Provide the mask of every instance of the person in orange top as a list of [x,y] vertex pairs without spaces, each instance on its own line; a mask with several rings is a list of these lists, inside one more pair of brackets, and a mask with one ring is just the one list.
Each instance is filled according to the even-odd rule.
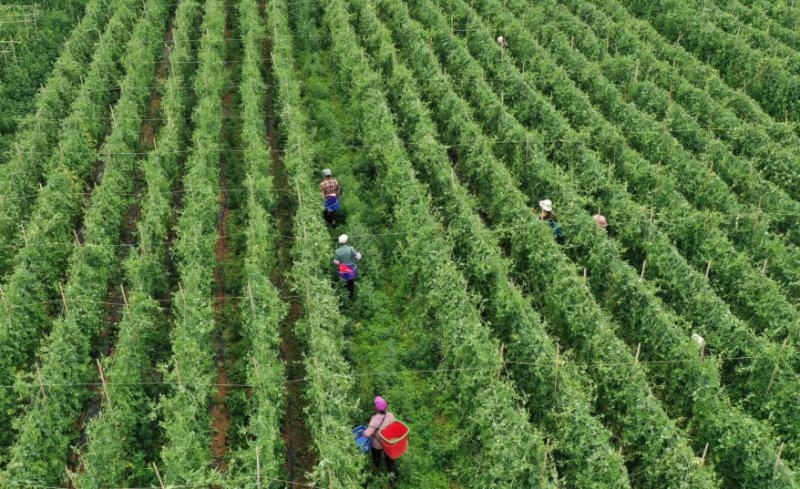
[[392,412],[387,412],[387,403],[382,397],[378,396],[374,398],[374,402],[377,413],[371,417],[367,430],[363,434],[363,436],[372,438],[372,448],[371,452],[373,462],[376,468],[380,468],[381,456],[385,459],[388,472],[391,474],[390,482],[393,488],[397,483],[398,475],[397,462],[384,453],[383,447],[378,432],[396,420]]

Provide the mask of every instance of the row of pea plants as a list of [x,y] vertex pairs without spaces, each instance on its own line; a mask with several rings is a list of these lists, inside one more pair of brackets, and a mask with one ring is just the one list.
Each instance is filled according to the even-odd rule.
[[215,245],[217,237],[216,216],[218,207],[219,177],[218,171],[220,154],[225,148],[222,139],[222,101],[228,77],[225,67],[226,8],[223,0],[211,0],[206,3],[200,30],[202,34],[197,56],[198,64],[193,83],[197,100],[192,115],[193,131],[183,184],[184,193],[182,213],[177,222],[174,250],[180,279],[179,290],[172,303],[172,357],[164,367],[167,372],[165,378],[171,383],[177,384],[171,394],[161,399],[159,408],[163,416],[162,426],[166,438],[160,453],[162,461],[161,474],[165,484],[174,485],[207,483],[218,478],[220,473],[211,469],[211,420],[210,405],[217,373],[214,363],[215,350],[212,337],[215,327],[214,310],[213,275],[216,264]]
[[[463,292],[466,282],[450,259],[451,248],[438,230],[439,226],[431,211],[430,198],[413,175],[408,157],[400,145],[394,144],[396,131],[376,74],[363,57],[349,23],[347,10],[343,2],[335,0],[326,7],[325,22],[332,34],[332,45],[337,71],[350,83],[347,102],[360,124],[357,130],[384,189],[394,188],[384,196],[393,216],[393,230],[399,234],[396,259],[402,262],[406,278],[398,280],[397,286],[420,302],[420,316],[429,319],[439,349],[443,358],[439,368],[452,372],[443,372],[439,377],[444,395],[459,399],[464,410],[470,413],[464,429],[473,441],[465,448],[466,454],[457,461],[459,481],[471,487],[514,487],[519,484],[535,487],[551,487],[552,471],[543,478],[537,469],[545,454],[545,438],[530,424],[527,412],[517,406],[518,399],[513,383],[502,377],[491,379],[501,362],[498,341],[490,337],[488,328],[483,325],[478,311]],[[502,427],[516,427],[509,432]]]
[[[607,180],[598,180],[596,176],[604,174],[604,167],[598,164],[597,156],[584,151],[573,156],[572,160],[580,163],[574,172],[575,178],[580,180],[582,188],[593,189],[600,199],[587,207],[596,209],[599,204],[609,209],[614,221],[627,224],[618,227],[621,239],[625,239],[625,245],[630,249],[640,249],[639,261],[635,264],[641,263],[642,255],[653,252],[649,242],[642,251],[642,246],[650,239],[657,239],[661,251],[683,265],[685,273],[690,272],[689,277],[695,279],[695,283],[704,287],[704,297],[718,305],[715,309],[720,312],[723,318],[730,318],[730,313],[714,294],[709,292],[707,284],[702,274],[693,271],[652,224],[648,224],[646,210],[635,207],[621,186],[616,189]],[[725,324],[731,326],[727,339],[733,340],[732,355],[742,354],[742,348],[749,352],[754,349],[760,353],[771,352],[770,360],[761,360],[758,375],[751,377],[754,382],[751,388],[756,392],[762,392],[766,388],[765,383],[773,366],[778,352],[777,345],[771,345],[763,340],[753,336],[741,322],[728,320]],[[539,172],[541,175],[534,176],[528,171],[524,171],[524,166],[515,170],[515,174],[519,175],[526,188],[534,187],[547,180],[549,175],[557,173],[557,169],[549,169]],[[784,410],[791,415],[791,410],[787,409],[792,397],[784,395],[792,392],[794,382],[790,376],[789,382],[780,398],[784,400]],[[535,142],[535,134],[519,136],[524,130],[517,128],[515,133],[511,131],[502,135],[506,138],[515,137],[528,137]],[[485,126],[490,129],[497,120],[508,120],[508,116],[487,117]],[[672,270],[659,270],[669,283],[676,283],[675,275]],[[712,330],[719,328],[720,321],[705,322],[704,331]],[[546,121],[547,127],[565,124],[552,117]],[[540,112],[546,109],[544,102],[540,100],[533,110]],[[702,310],[691,306],[698,316],[689,315],[692,319],[701,318]],[[484,102],[480,114],[487,115],[491,113]],[[520,158],[509,151],[506,158],[513,160]],[[638,212],[621,212],[618,217],[616,213],[623,210],[627,207]],[[675,286],[678,293],[683,289],[681,280]],[[494,104],[496,113],[500,110],[500,103],[496,100]],[[576,134],[568,134],[565,139],[576,140]],[[565,203],[572,201],[573,197],[559,199]],[[763,406],[758,406],[755,411],[763,413]],[[511,86],[522,82],[520,77]],[[488,43],[489,48],[495,48],[494,44]],[[426,12],[425,17],[430,18],[431,14]],[[454,52],[458,48],[451,48],[449,52]],[[727,346],[728,342],[718,344]],[[739,385],[738,379],[733,385]],[[676,274],[682,278],[686,275]],[[792,425],[788,423],[781,428]],[[511,66],[509,73],[514,72]],[[553,185],[554,190],[559,185]]]
[[[300,95],[301,88],[293,62],[294,41],[288,18],[287,1],[271,0],[267,12],[273,71],[279,87],[276,91],[280,108],[280,127],[284,149],[284,164],[291,183],[297,188],[297,208],[294,218],[295,245],[292,251],[294,264],[292,272],[293,290],[303,297],[304,318],[296,324],[297,335],[307,347],[305,366],[308,378],[306,392],[309,403],[306,411],[319,462],[309,478],[321,487],[344,488],[356,487],[366,481],[362,472],[364,460],[352,445],[350,427],[355,420],[357,403],[353,397],[355,382],[351,369],[343,355],[345,319],[338,309],[337,299],[330,286],[330,255],[331,241],[320,212],[318,188],[312,178],[315,168],[308,120]],[[304,9],[305,21],[312,25],[311,13]]]
[[[547,50],[552,58],[563,66],[565,71],[590,98],[592,103],[610,122],[618,125],[630,145],[649,159],[654,165],[662,160],[666,171],[679,172],[684,177],[678,181],[687,186],[698,186],[704,191],[700,194],[695,187],[686,187],[687,198],[696,200],[695,205],[702,207],[706,206],[731,215],[748,214],[754,219],[764,220],[761,211],[771,213],[769,224],[776,232],[786,234],[796,245],[800,237],[793,232],[797,224],[798,204],[766,181],[761,189],[766,193],[756,193],[745,185],[740,185],[741,195],[736,195],[714,171],[733,165],[739,170],[722,172],[729,177],[738,176],[738,180],[748,173],[749,163],[726,155],[724,151],[715,151],[715,161],[706,164],[696,159],[680,146],[680,142],[665,129],[665,125],[654,118],[637,110],[634,104],[628,104],[625,92],[616,89],[600,72],[600,66],[588,60],[579,52],[573,49],[572,41],[552,25],[538,25],[532,20],[533,25],[526,30],[547,38]],[[513,10],[517,15],[526,10],[530,16],[537,17],[537,11],[529,8],[527,4],[517,3]],[[676,145],[670,152],[662,150],[666,145]],[[525,32],[529,37],[533,40],[532,34]]]
[[20,235],[20,223],[24,222],[38,194],[38,184],[41,180],[45,169],[45,154],[49,154],[58,141],[60,120],[67,116],[71,105],[77,95],[82,76],[86,73],[98,38],[98,31],[104,29],[108,19],[101,0],[93,0],[86,5],[86,11],[80,23],[71,32],[60,55],[56,60],[53,69],[35,100],[35,112],[26,116],[19,123],[12,147],[6,156],[6,164],[0,166],[0,195],[5,196],[0,202],[0,248],[3,252],[0,257],[0,277],[8,272],[14,254],[10,248],[18,243]]
[[[611,445],[612,434],[593,413],[588,387],[592,382],[574,366],[558,360],[557,347],[547,335],[538,313],[511,280],[510,264],[502,256],[498,239],[484,226],[476,212],[476,204],[453,174],[445,147],[436,141],[436,130],[430,113],[421,102],[413,75],[397,58],[386,29],[379,29],[370,4],[354,3],[359,10],[354,17],[359,20],[359,31],[383,74],[384,90],[397,121],[399,134],[406,142],[410,158],[421,179],[430,186],[434,203],[441,210],[460,270],[480,300],[485,300],[487,319],[492,325],[494,334],[506,344],[504,358],[512,360],[507,366],[515,383],[527,395],[526,402],[534,420],[544,415],[543,430],[552,439],[551,448],[557,472],[569,487],[585,487],[600,482],[607,487],[629,487],[630,483],[622,458]],[[558,367],[558,391],[554,388],[555,371]]]
[[[797,139],[794,129],[796,124],[780,118],[774,119],[760,107],[758,103],[741,91],[727,85],[714,68],[685,50],[682,46],[667,40],[647,22],[632,15],[616,0],[596,0],[582,7],[580,15],[590,26],[598,13],[604,15],[612,22],[619,25],[623,31],[631,31],[633,35],[624,35],[617,31],[606,34],[606,44],[610,51],[630,52],[634,44],[639,44],[652,50],[659,59],[669,63],[689,82],[696,87],[706,91],[715,99],[735,113],[738,117],[750,124],[752,129],[762,129],[778,142],[788,138]],[[564,0],[563,4],[568,5],[572,3]]]
[[[652,339],[651,345],[681,345],[677,348],[663,349],[648,357],[657,362],[698,362],[697,354],[688,345],[688,333],[681,331],[682,323],[662,305],[653,292],[642,286],[639,274],[618,258],[618,250],[594,236],[590,225],[586,233],[569,234],[567,238],[573,259],[592,273],[593,279],[590,283],[597,299],[625,330],[627,341],[635,343],[634,339],[652,337],[654,331],[662,332],[664,340]],[[772,463],[777,455],[777,448],[747,450],[741,446],[742,440],[759,439],[768,445],[776,438],[767,427],[745,417],[735,416],[707,421],[707,413],[730,403],[727,397],[718,391],[712,391],[702,404],[694,402],[685,389],[688,379],[671,374],[672,364],[666,370],[657,368],[652,371],[652,385],[667,386],[661,396],[671,400],[672,410],[685,417],[692,417],[693,411],[700,413],[692,422],[703,429],[692,429],[707,439],[713,439],[716,432],[742,433],[734,442],[715,446],[716,453],[723,453],[725,461],[740,480],[761,481],[772,469]],[[598,202],[588,205],[585,196],[578,195],[577,187],[570,188],[568,180],[558,179],[558,170],[544,160],[534,174],[526,168],[524,155],[507,153],[505,159],[518,162],[511,165],[523,188],[544,194],[557,196],[559,202],[563,202],[562,216],[572,214],[568,221],[580,223],[582,214],[585,222],[585,207],[596,208]],[[634,204],[625,193],[624,187],[609,185],[602,190],[615,209],[615,216],[621,220],[647,222],[645,210]],[[500,101],[484,97],[479,105],[485,118],[486,131],[492,131],[497,120],[513,121],[513,116],[503,113]],[[513,138],[525,133],[523,128],[518,127],[497,131],[500,138]],[[589,171],[577,172],[590,177],[588,181],[581,182],[584,186],[599,185],[590,179],[604,168],[600,167]],[[690,375],[690,381],[702,386],[707,379],[690,370],[686,370]],[[437,40],[442,47],[452,53],[458,51],[461,46],[447,46],[444,40]],[[431,5],[420,16],[430,20],[436,16]],[[447,4],[446,9],[458,16],[459,5]],[[634,314],[630,313],[630,304],[637,304],[642,310]],[[591,155],[586,155],[581,161],[592,161]],[[535,134],[525,136],[535,140]],[[677,254],[667,246],[666,251]],[[474,66],[472,72],[477,76],[477,70]],[[726,466],[724,472],[731,472]]]
[[783,26],[784,28],[792,30],[794,32],[800,20],[800,13],[794,3],[788,2],[785,0],[755,0],[751,3],[753,7],[757,8],[770,18],[774,22]]
[[[31,481],[35,484],[63,486],[68,478],[64,470],[70,451],[80,434],[76,429],[81,412],[92,393],[84,385],[96,379],[96,366],[90,362],[97,353],[93,348],[102,331],[107,328],[106,308],[101,305],[108,297],[109,284],[117,284],[121,274],[118,246],[131,200],[135,172],[139,167],[139,160],[134,153],[139,146],[141,123],[149,94],[130,89],[143,84],[152,84],[156,71],[137,70],[128,73],[122,81],[123,95],[117,105],[119,119],[101,151],[107,159],[103,184],[95,189],[85,219],[85,245],[77,248],[72,257],[68,274],[69,280],[64,289],[65,305],[64,316],[54,321],[52,330],[41,353],[41,368],[20,378],[18,395],[27,402],[26,410],[15,424],[18,435],[12,447],[4,476],[5,481]],[[150,42],[152,38],[163,34],[170,11],[163,3],[152,1],[145,4],[144,16],[134,29],[128,48],[129,55],[154,59],[162,52],[161,47]],[[38,378],[42,381],[45,396],[40,394]]]
[[[14,371],[29,368],[42,338],[48,334],[52,321],[48,315],[60,311],[59,281],[63,280],[71,254],[75,249],[73,233],[84,211],[84,194],[87,190],[97,160],[102,159],[109,163],[108,158],[95,152],[97,146],[88,142],[89,136],[81,122],[85,118],[94,117],[96,110],[107,113],[109,106],[96,107],[92,101],[97,95],[90,87],[110,88],[117,83],[117,73],[99,64],[100,60],[122,55],[141,6],[141,1],[130,0],[121,2],[104,35],[104,46],[97,50],[83,90],[73,104],[72,111],[62,125],[58,144],[64,149],[78,152],[53,155],[46,183],[34,207],[28,210],[30,217],[29,221],[16,216],[17,225],[26,220],[23,246],[16,254],[13,248],[5,249],[7,256],[13,256],[13,269],[2,289],[4,306],[0,311],[0,380],[5,385],[12,383]],[[0,439],[5,447],[10,440],[8,426],[14,409],[11,396],[4,396],[0,401]],[[150,51],[128,51],[128,56],[135,58],[147,57]],[[37,159],[45,156],[33,154]],[[108,100],[98,100],[102,105]],[[7,198],[13,199],[13,192]]]
[[[585,95],[544,51],[536,46],[533,39],[521,32],[516,43],[520,58],[530,53],[551,76],[536,80],[543,90],[558,94],[558,100],[574,125],[585,132],[593,131],[588,147],[596,150],[625,174],[625,180],[632,184],[632,192],[655,207],[662,218],[661,226],[698,270],[706,270],[710,258],[715,266],[711,281],[717,292],[731,304],[735,312],[749,321],[757,330],[774,337],[797,333],[797,315],[777,285],[762,275],[746,255],[738,253],[718,227],[702,225],[706,216],[693,210],[678,192],[674,191],[676,181],[658,173],[658,168],[652,168],[653,175],[642,175],[639,169],[646,162],[626,145],[614,126],[595,111]],[[526,108],[524,100],[532,98],[523,85],[512,82],[501,86],[516,95],[509,97],[509,107],[529,125],[538,122]],[[490,50],[482,49],[478,32],[474,28],[469,35],[477,39],[469,48],[478,54],[492,73],[509,73],[509,63]],[[657,153],[669,163],[680,161],[685,163],[691,156],[678,149],[674,151],[657,151],[664,146],[654,141],[648,151],[652,159]],[[509,14],[498,13],[495,8],[481,8],[507,28],[516,23]],[[613,94],[615,89],[597,80],[602,77],[593,71],[583,76],[587,80],[591,78],[598,90]],[[708,171],[685,166],[677,177],[685,177],[693,169],[708,181]],[[561,54],[586,60],[578,53],[565,54],[570,50],[568,45],[559,50]],[[529,12],[523,5],[512,1],[511,8]],[[622,100],[614,100],[608,104],[618,108],[623,105]],[[719,182],[718,194],[727,193],[723,183]],[[631,119],[636,116],[635,109],[630,109]],[[560,37],[553,33],[553,43]],[[475,19],[464,19],[474,25]],[[638,138],[642,135],[625,138]]]
[[750,2],[750,5],[746,5],[737,0],[725,1],[715,0],[716,6],[727,14],[726,18],[730,21],[737,20],[744,23],[753,28],[750,32],[754,43],[767,43],[779,42],[784,46],[794,50],[797,46],[797,31],[786,27],[772,19],[763,9],[763,5],[757,5],[761,2]]
[[[717,5],[716,1],[704,3],[693,0],[687,3],[687,7],[697,10],[705,21],[712,24],[724,32],[735,36],[738,42],[758,51],[786,60],[796,66],[798,59],[798,53],[793,49],[760,28],[752,25],[748,18],[739,18],[726,10],[724,6]],[[778,25],[778,30],[782,29]]]
[[[744,157],[740,149],[722,143],[715,137],[717,133],[737,130],[735,119],[722,122],[732,126],[719,126],[726,129],[712,133],[709,126],[701,126],[692,114],[687,113],[678,103],[672,104],[668,90],[657,86],[648,79],[651,71],[642,71],[641,78],[637,72],[641,59],[635,60],[631,57],[622,59],[612,58],[605,53],[604,42],[596,38],[586,28],[585,24],[560,8],[553,8],[543,13],[552,21],[558,23],[562,30],[580,45],[585,38],[590,47],[586,50],[582,44],[580,50],[584,52],[588,51],[601,58],[600,63],[610,73],[609,77],[644,113],[649,113],[670,129],[687,150],[693,152],[700,161],[710,161],[712,166],[708,170],[719,174],[728,184],[730,190],[741,196],[750,195],[748,200],[768,203],[770,210],[777,213],[780,221],[780,214],[800,214],[800,204],[782,191],[761,178],[758,172],[753,173],[753,167]],[[761,262],[768,260],[774,269],[782,265],[792,273],[800,273],[800,268],[787,258],[798,251],[793,245],[759,233],[748,233],[743,237],[748,249],[753,251],[753,258]],[[763,148],[770,160],[772,156],[780,160],[791,161],[793,152],[786,144],[772,143],[773,148]],[[710,99],[705,92],[698,90],[691,98],[699,99],[701,108],[707,107]],[[800,173],[788,168],[782,168],[779,173],[787,176],[786,180],[798,179]],[[748,128],[740,127],[738,132],[749,133]],[[787,187],[797,187],[797,183],[789,183]],[[641,65],[642,70],[650,70],[649,66]],[[752,158],[761,158],[751,153]],[[704,95],[706,100],[699,98]]]
[[[275,272],[275,228],[271,213],[275,205],[272,180],[270,172],[271,153],[266,137],[264,114],[267,88],[264,79],[264,63],[262,49],[267,36],[265,21],[260,17],[257,0],[241,0],[238,9],[240,30],[244,49],[240,84],[242,124],[241,129],[241,140],[248,192],[246,210],[248,229],[244,273],[246,282],[240,295],[245,298],[241,303],[244,333],[249,339],[249,359],[247,367],[247,383],[253,386],[248,408],[249,418],[249,444],[235,454],[237,472],[228,477],[238,487],[256,487],[259,474],[267,480],[280,478],[285,450],[281,434],[281,425],[284,414],[284,363],[279,359],[280,339],[279,323],[286,316],[286,305],[280,300],[278,290],[269,279]],[[277,483],[269,483],[267,487],[278,487]]]
[[[426,80],[435,78],[435,73],[430,71],[423,72],[418,72],[418,79],[422,80]],[[684,336],[680,336],[679,338],[683,339],[682,344],[679,339],[676,347],[681,346],[684,350],[685,351],[690,348],[689,344],[688,337]],[[454,114],[452,124],[459,120],[463,120],[465,116],[462,111],[462,113]],[[517,239],[512,239],[512,246],[516,243],[526,242],[530,242],[530,239],[524,240],[518,237]],[[653,466],[648,469],[655,473],[655,465],[657,464],[652,461],[647,462],[651,462],[645,466]],[[618,342],[616,339],[613,339],[613,335],[608,335],[610,336],[607,341],[611,344]],[[435,14],[431,11],[435,9],[428,9],[425,14],[429,17]],[[449,50],[455,49],[455,43],[447,46]],[[499,168],[495,168],[495,172],[501,173],[505,170]],[[497,182],[502,182],[506,181],[499,177],[495,177]],[[497,196],[493,190],[492,194],[492,198],[496,200]],[[543,267],[552,268],[553,264],[549,265],[542,265]],[[472,129],[474,135],[476,133],[480,130],[476,129]],[[682,477],[682,472],[681,475],[675,474],[674,473],[673,477]],[[440,94],[433,98],[434,99],[442,98]],[[641,444],[646,444],[648,443],[642,439]],[[491,181],[491,178],[483,178],[487,181]],[[535,256],[535,252],[531,252],[531,256]],[[506,172],[506,179],[510,178]],[[589,216],[585,216],[585,220],[589,220],[587,218]],[[558,319],[557,317],[554,317],[554,321]],[[538,178],[541,178],[541,175],[537,175]],[[437,81],[441,84],[441,79]],[[582,292],[585,297],[586,292]],[[442,111],[436,111],[437,114]],[[506,203],[506,209],[508,206]],[[555,322],[561,322],[560,320]],[[672,341],[675,341],[674,337]],[[665,477],[662,474],[661,477]],[[650,479],[653,480],[658,480],[656,479]],[[434,79],[434,84],[436,81]],[[488,157],[491,158],[491,155]],[[590,223],[593,221],[589,221]],[[469,167],[472,168],[472,166]]]
[[[660,59],[651,47],[652,39],[649,44],[641,42],[628,23],[614,23],[604,14],[580,0],[570,3],[575,14],[581,16],[600,40],[607,35],[615,40],[614,47],[617,54],[608,66],[615,65],[619,56],[626,56],[620,65],[627,63],[627,68],[616,71],[604,70],[613,79],[624,83],[636,78],[635,64],[639,63],[643,74],[649,79],[641,87],[649,87],[649,81],[671,92],[649,97],[646,109],[660,115],[665,114],[672,109],[672,98],[702,124],[712,122],[723,129],[714,134],[725,140],[735,153],[749,156],[754,167],[759,169],[761,174],[775,181],[775,175],[789,183],[799,175],[793,169],[795,164],[793,154],[800,150],[800,140],[790,132],[790,137],[772,140],[765,130],[738,118],[735,113],[706,91],[696,87],[683,76],[679,69]],[[766,260],[768,264],[764,269],[765,273],[781,285],[790,297],[795,298],[800,294],[800,273],[794,265],[792,254],[785,251],[783,246],[770,247],[772,237],[759,233],[750,233],[748,239],[765,242],[758,246],[750,246],[749,251],[752,258],[762,263]],[[598,60],[605,56],[605,46],[602,40],[600,46],[593,42],[591,34],[584,28],[573,31],[577,42],[581,43],[581,49],[588,56]],[[759,178],[750,171],[745,179],[749,180],[748,185],[759,186]],[[637,100],[637,92],[628,92],[632,99]],[[675,131],[676,136],[684,132],[691,134],[698,131]],[[781,185],[785,190],[790,191],[787,185]]]
[[692,52],[700,59],[704,59],[718,70],[725,81],[732,87],[740,88],[760,103],[762,107],[776,119],[800,120],[800,108],[797,95],[800,88],[800,82],[795,75],[800,61],[795,57],[789,59],[753,48],[739,41],[735,34],[726,32],[704,18],[699,10],[681,1],[662,0],[657,3],[635,0],[623,0],[622,4],[633,14],[646,20],[667,39],[673,40]]
[[177,6],[172,32],[174,41],[170,46],[169,56],[176,69],[169,74],[169,79],[160,84],[164,117],[167,122],[158,134],[156,148],[141,163],[147,190],[141,201],[141,217],[138,223],[138,246],[124,264],[127,307],[124,312],[113,354],[102,363],[111,405],[104,403],[98,415],[90,420],[86,427],[87,439],[85,452],[79,455],[83,471],[73,475],[78,488],[123,487],[128,484],[143,487],[158,485],[157,479],[149,464],[157,458],[157,443],[161,438],[153,432],[153,418],[144,414],[152,412],[153,400],[164,393],[166,389],[146,384],[160,379],[152,370],[167,343],[168,327],[161,299],[169,296],[170,281],[164,259],[168,251],[165,244],[172,225],[172,195],[177,186],[178,167],[183,158],[186,140],[185,115],[190,104],[186,84],[195,67],[191,40],[198,36],[197,24],[202,10],[196,0],[185,0]]
[[[665,229],[698,270],[706,269],[709,260],[716,264],[711,281],[718,294],[726,300],[740,317],[745,318],[758,331],[774,336],[796,335],[799,329],[797,312],[785,297],[779,286],[764,276],[747,255],[738,253],[719,228],[712,227],[704,228],[705,233],[699,233],[697,224],[706,219],[698,213],[692,216],[684,210],[689,205],[676,193],[667,204],[655,207],[665,220]],[[547,90],[554,90],[557,84],[568,99],[564,104],[574,124],[580,129],[588,131],[603,123],[611,132],[614,127],[592,108],[581,91],[567,83],[546,82],[540,84]],[[606,158],[615,158],[621,167],[628,160],[624,157],[617,157],[613,143],[620,140],[606,141],[599,137],[593,137],[593,147],[598,150],[611,147],[612,151],[605,151]],[[562,42],[559,52],[565,55],[568,49],[566,38],[551,31],[548,35],[554,43],[560,38]],[[574,60],[572,67],[588,61],[579,53],[569,53]],[[521,37],[519,44],[522,50],[528,47],[534,49],[532,40]],[[595,78],[591,83],[600,91],[601,84],[596,73],[585,76]],[[687,239],[686,229],[681,226],[695,227],[693,239]],[[669,161],[681,157],[690,158],[690,155],[677,152]],[[510,16],[506,16],[504,26],[512,25],[514,21]],[[644,198],[652,194],[652,189],[644,187]],[[659,196],[669,188],[658,185]],[[622,99],[608,103],[617,107],[622,104]],[[696,174],[704,173],[707,179],[707,169],[696,169]],[[791,255],[790,250],[786,250],[780,255],[785,258]],[[675,180],[687,175],[688,171],[681,171]],[[780,245],[774,241],[769,249],[773,250]],[[756,232],[748,228],[747,234],[752,236]],[[551,12],[547,17],[552,19],[557,13]],[[660,151],[661,158],[667,155],[667,151]],[[515,3],[515,7],[525,7],[520,3]],[[674,226],[674,230],[670,233],[669,226]],[[651,163],[656,154],[651,154]],[[720,159],[714,158],[715,163],[719,163]],[[613,88],[606,91],[613,93]],[[678,207],[681,211],[675,212]]]

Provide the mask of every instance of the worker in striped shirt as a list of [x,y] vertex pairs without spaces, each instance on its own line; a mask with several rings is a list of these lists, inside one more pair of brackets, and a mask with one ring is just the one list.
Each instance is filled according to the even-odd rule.
[[325,204],[324,217],[325,219],[334,229],[337,225],[337,218],[340,206],[338,198],[340,191],[340,187],[338,181],[332,177],[332,171],[329,169],[323,169],[324,180],[321,182],[320,187]]

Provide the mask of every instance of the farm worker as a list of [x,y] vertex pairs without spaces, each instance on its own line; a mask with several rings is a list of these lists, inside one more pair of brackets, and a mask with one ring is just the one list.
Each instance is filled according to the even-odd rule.
[[335,256],[333,263],[339,267],[339,275],[345,279],[347,288],[349,292],[350,301],[355,299],[355,290],[354,286],[356,275],[355,271],[356,269],[355,261],[360,260],[362,256],[352,246],[348,245],[348,237],[345,233],[338,237],[339,247],[335,251]]
[[499,36],[497,39],[498,44],[502,47],[500,48],[506,49],[510,46],[509,45],[507,41],[503,36]]
[[592,216],[596,223],[598,228],[607,229],[608,226],[607,221],[605,217],[599,214]]
[[397,462],[383,452],[383,446],[380,439],[379,431],[395,421],[395,417],[391,412],[387,412],[387,403],[382,397],[378,396],[373,399],[377,413],[371,417],[367,430],[362,434],[366,437],[372,437],[372,459],[375,467],[379,469],[382,456],[386,463],[387,469],[391,476],[390,480],[392,487],[396,486],[398,475]]
[[332,171],[327,168],[323,170],[324,179],[320,185],[322,195],[325,205],[324,215],[325,219],[331,226],[335,228],[337,224],[336,218],[338,213],[339,205],[338,197],[340,192],[340,187],[338,181],[332,177]]
[[712,351],[708,347],[703,337],[696,333],[692,333],[691,337],[695,342],[701,351],[703,356],[710,355]]
[[546,200],[539,201],[539,205],[542,210],[540,216],[540,220],[546,222],[552,230],[554,235],[559,239],[562,237],[562,231],[560,227],[557,222],[557,218],[553,209],[553,205],[551,201],[546,199]]
[[539,201],[539,205],[542,210],[540,216],[540,220],[545,221],[556,221],[555,213],[553,209],[553,205],[551,200],[545,199],[546,200]]

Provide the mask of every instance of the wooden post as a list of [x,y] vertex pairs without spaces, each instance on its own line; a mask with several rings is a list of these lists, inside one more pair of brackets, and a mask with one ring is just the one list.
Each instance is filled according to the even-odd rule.
[[334,489],[333,478],[332,474],[332,470],[329,468],[328,467],[329,479],[329,489]]
[[641,346],[641,342],[639,342],[637,346],[637,349],[634,361],[634,367],[638,367],[639,357]]
[[669,98],[668,99],[667,113],[670,111],[672,99],[673,85],[674,84],[670,84]]
[[251,283],[249,280],[247,284],[251,308],[251,309],[254,315],[256,310],[255,305],[254,298],[251,287]]
[[705,277],[708,279],[713,259],[709,259],[709,260],[705,274]]
[[583,283],[584,287],[586,286],[587,276],[587,269],[588,268],[584,267],[583,276]]
[[256,445],[257,477],[257,489],[261,489],[261,474],[260,455],[260,450],[258,445]]
[[67,302],[61,282],[58,282],[58,284],[60,291],[65,311],[65,315],[68,315],[69,313]]
[[21,230],[22,230],[22,234],[24,239],[25,247],[28,247],[29,245],[27,236],[24,225],[22,224],[20,224]]
[[772,373],[766,392],[766,395],[769,395],[775,376],[779,367],[780,361],[782,357],[783,353],[788,342],[789,338],[787,337],[784,341],[779,352],[779,355]]
[[634,78],[634,82],[637,82],[638,78],[638,73],[640,65],[640,59],[637,59],[637,62],[635,70]]
[[761,206],[763,197],[760,197],[758,207],[756,219],[754,225],[754,231],[757,230],[761,212]]
[[69,480],[73,488],[78,489],[78,487],[68,467],[65,466],[65,470]]
[[709,443],[706,443],[705,445],[701,459],[700,465],[703,466],[706,458],[709,446]]
[[496,374],[496,380],[499,380],[503,364],[504,343],[501,343],[500,354],[500,358]]
[[556,352],[554,380],[554,392],[553,409],[555,409],[557,402],[558,378],[559,362],[560,350],[560,346],[557,342],[556,347]]
[[179,386],[182,385],[182,381],[179,368],[177,357],[173,357],[175,370]]
[[0,286],[0,298],[2,298],[2,300],[4,308],[6,314],[9,314],[9,310],[5,295],[3,291],[2,286]]
[[47,399],[47,396],[44,390],[42,377],[41,374],[38,362],[36,362],[35,365],[38,380],[40,388],[40,391],[43,397],[43,398]]
[[158,479],[161,489],[165,489],[165,487],[162,479],[160,475],[159,471],[155,462],[152,462],[153,467],[156,475]]
[[126,309],[130,309],[129,303],[124,289],[124,284],[120,283],[121,292]]
[[782,442],[779,448],[779,452],[778,452],[773,470],[773,472],[777,470],[778,466],[780,463],[781,454],[785,444],[786,443]]
[[640,282],[643,282],[644,272],[645,274],[646,264],[647,260],[645,259],[643,262],[643,263],[640,276]]
[[547,461],[548,460],[550,445],[550,438],[547,438],[546,445],[546,449],[544,457],[543,462],[541,473],[541,480],[543,481],[544,479]]
[[101,363],[99,359],[96,359],[97,366],[100,374],[103,389],[106,400],[109,406],[109,409],[113,411],[113,406],[109,394]]
[[321,377],[320,372],[319,374],[319,369],[316,354],[313,358],[315,369],[317,380],[320,385],[322,384]]
[[451,177],[451,181],[453,188],[454,192],[456,189],[456,185],[454,179],[454,171],[452,167],[450,169]]

